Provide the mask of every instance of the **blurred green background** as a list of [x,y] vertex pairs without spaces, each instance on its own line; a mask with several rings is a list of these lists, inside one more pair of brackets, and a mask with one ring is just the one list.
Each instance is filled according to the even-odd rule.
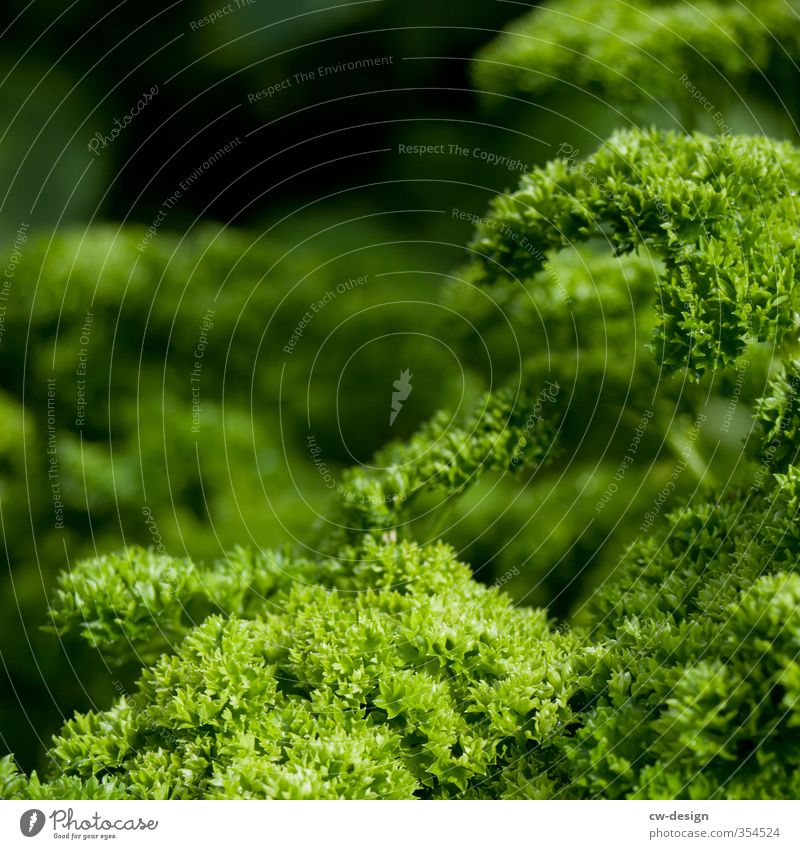
[[[659,373],[647,349],[655,262],[649,257],[599,257],[596,246],[554,262],[553,275],[486,293],[459,277],[474,224],[494,195],[514,186],[523,172],[569,150],[589,154],[609,131],[626,122],[685,127],[698,104],[655,99],[620,102],[563,72],[556,84],[536,92],[493,73],[487,46],[524,6],[484,1],[414,6],[394,0],[355,2],[180,2],[163,6],[36,0],[19,13],[4,10],[1,49],[0,226],[7,284],[0,292],[0,402],[5,426],[0,437],[0,512],[6,565],[0,590],[0,742],[26,770],[39,764],[45,742],[72,710],[106,705],[137,669],[108,669],[97,654],[43,632],[54,575],[82,558],[136,543],[203,560],[218,557],[237,544],[312,548],[342,468],[364,462],[385,442],[406,437],[438,408],[465,409],[486,390],[534,373],[556,377],[572,391],[578,416],[565,426],[559,462],[527,480],[489,476],[434,520],[421,518],[412,530],[421,540],[440,533],[457,547],[482,581],[498,581],[523,604],[548,605],[556,616],[579,615],[581,601],[613,565],[685,447],[694,408],[710,417],[678,489],[691,493],[700,479],[730,475],[750,421],[744,404],[729,411],[730,397],[756,398],[769,368],[769,352],[755,352],[747,374],[719,376],[691,389]],[[727,126],[792,135],[790,110],[762,91],[760,120],[731,104]],[[654,417],[614,496],[599,510],[645,410]],[[396,421],[390,424],[392,383],[408,368],[414,388]]]

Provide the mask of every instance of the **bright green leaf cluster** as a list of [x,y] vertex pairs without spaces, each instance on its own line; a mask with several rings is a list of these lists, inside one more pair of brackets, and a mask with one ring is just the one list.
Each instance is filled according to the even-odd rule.
[[[592,634],[552,630],[542,612],[512,607],[501,592],[478,585],[448,547],[365,540],[316,566],[271,558],[261,561],[253,573],[268,599],[243,620],[242,585],[232,576],[218,596],[219,610],[144,673],[137,687],[107,712],[75,717],[53,745],[51,783],[23,785],[7,762],[2,777],[6,795],[56,796],[71,787],[82,794],[139,798],[252,797],[288,798],[527,797],[794,798],[799,787],[800,749],[794,732],[800,695],[800,577],[795,573],[800,471],[792,468],[754,497],[733,490],[722,502],[708,502],[670,517],[668,528],[635,545],[594,602]],[[155,588],[141,581],[138,597],[151,600]]]
[[[54,784],[42,787],[35,779],[28,794],[62,793],[66,780],[99,781],[89,792],[125,797],[409,798],[415,796],[485,795],[484,785],[494,785],[505,768],[517,769],[524,758],[530,780],[545,772],[552,749],[549,742],[571,721],[569,656],[576,639],[569,634],[551,633],[543,613],[513,607],[502,593],[478,585],[448,547],[376,542],[367,536],[361,546],[319,566],[312,584],[307,570],[272,560],[259,564],[260,583],[281,588],[249,621],[237,615],[213,615],[189,634],[173,655],[165,655],[143,674],[134,693],[125,695],[107,712],[74,717],[50,751]],[[143,605],[158,587],[143,580],[130,593]],[[11,774],[2,777],[8,793],[19,793],[19,781]],[[236,591],[225,599],[242,609]],[[109,560],[97,570],[108,575]],[[148,568],[140,553],[137,566]],[[150,575],[161,577],[151,562]]]
[[657,279],[657,319],[654,345],[661,364],[668,368],[687,368],[699,374],[709,369],[731,365],[751,341],[780,340],[794,324],[798,303],[798,213],[796,197],[800,184],[800,155],[794,147],[764,138],[685,136],[661,132],[632,130],[615,134],[599,151],[583,161],[558,159],[524,177],[516,193],[496,197],[472,247],[481,258],[475,274],[486,283],[503,276],[530,277],[544,267],[549,253],[592,239],[603,239],[618,253],[644,248],[662,259],[665,267]]
[[657,798],[795,798],[800,787],[800,746],[796,732],[800,702],[800,577],[797,573],[797,527],[800,472],[793,466],[787,476],[778,476],[764,492],[748,497],[745,491],[727,493],[720,501],[706,503],[669,517],[669,529],[632,547],[616,575],[598,595],[594,612],[596,646],[584,656],[579,698],[586,704],[582,728],[566,747],[575,785],[590,796]]

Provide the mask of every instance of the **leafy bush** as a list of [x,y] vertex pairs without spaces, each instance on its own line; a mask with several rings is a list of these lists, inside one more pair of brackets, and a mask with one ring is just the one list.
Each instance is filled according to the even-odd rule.
[[[543,610],[516,607],[498,582],[479,584],[451,547],[435,540],[435,520],[493,476],[535,478],[578,449],[586,412],[573,401],[597,390],[600,364],[583,372],[554,357],[548,370],[534,354],[467,412],[437,415],[411,438],[383,449],[371,465],[349,471],[311,555],[290,548],[268,554],[241,548],[218,562],[197,563],[138,548],[86,561],[60,578],[51,616],[60,634],[77,633],[114,663],[149,663],[131,693],[123,686],[113,707],[75,716],[54,741],[46,780],[20,777],[9,759],[0,763],[1,792],[8,797],[533,798],[607,797],[795,798],[800,787],[797,707],[800,696],[800,578],[796,573],[798,490],[796,404],[798,364],[791,359],[798,305],[797,208],[800,156],[792,146],[763,139],[631,131],[618,134],[585,162],[557,160],[523,178],[519,191],[496,199],[473,244],[475,259],[461,279],[511,305],[543,285],[557,288],[556,262],[584,271],[590,289],[593,268],[609,268],[601,249],[641,255],[627,264],[639,304],[649,280],[655,306],[650,345],[657,365],[642,365],[643,382],[620,387],[621,363],[611,362],[609,401],[636,412],[631,429],[651,403],[655,443],[641,449],[670,493],[688,468],[703,482],[709,465],[695,451],[712,401],[747,362],[761,365],[738,399],[753,404],[758,426],[749,443],[749,466],[728,467],[724,485],[685,487],[684,506],[660,521],[661,499],[570,628],[555,622]],[[576,326],[591,320],[588,295],[576,305]],[[578,242],[586,245],[563,261],[549,258]],[[680,440],[668,422],[689,416]],[[773,372],[761,402],[752,393]],[[672,458],[658,445],[672,438]],[[577,269],[566,292],[577,293]],[[432,540],[413,541],[422,528]]]
[[487,94],[487,102],[497,104],[498,97],[546,99],[557,93],[573,98],[585,93],[627,114],[671,125],[680,120],[682,128],[729,132],[742,128],[796,132],[785,113],[798,117],[796,89],[792,81],[794,64],[800,56],[800,31],[797,26],[798,4],[781,0],[727,3],[710,0],[689,4],[667,0],[653,0],[632,4],[619,0],[549,0],[510,25],[503,34],[478,53],[474,69],[476,87]]

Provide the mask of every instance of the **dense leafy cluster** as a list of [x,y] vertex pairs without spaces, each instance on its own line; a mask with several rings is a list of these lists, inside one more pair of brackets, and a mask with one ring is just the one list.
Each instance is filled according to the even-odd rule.
[[[183,642],[144,673],[133,695],[126,694],[108,712],[75,717],[54,744],[52,781],[26,784],[5,764],[5,793],[34,796],[351,798],[466,797],[796,797],[800,755],[795,732],[800,691],[800,580],[794,571],[800,472],[792,467],[754,497],[704,503],[670,518],[669,529],[631,548],[615,577],[596,597],[590,631],[552,629],[541,611],[514,608],[502,592],[477,584],[448,548],[363,538],[361,546],[319,563],[238,553],[207,571],[139,552],[82,566],[70,604],[87,590],[89,577],[107,581],[108,594],[94,596],[75,625],[113,652],[117,635],[124,632],[131,651],[148,653],[153,630],[164,624],[161,636]],[[192,629],[189,612],[199,596],[219,612]],[[157,593],[177,572],[189,576],[169,595]]]
[[592,703],[589,719],[568,746],[578,785],[591,795],[669,798],[795,798],[800,787],[800,753],[796,732],[800,699],[800,578],[796,571],[798,470],[794,467],[755,497],[731,490],[720,500],[698,505],[669,517],[669,530],[631,549],[618,575],[597,597],[595,637],[605,637],[587,672],[591,682],[584,694]]
[[688,368],[700,374],[711,368],[731,366],[751,341],[781,340],[794,323],[798,297],[797,242],[798,238],[797,191],[800,186],[800,157],[794,147],[763,138],[691,136],[637,131],[618,132],[598,152],[581,162],[559,159],[523,178],[516,193],[498,196],[472,247],[482,257],[478,278],[489,282],[499,275],[530,276],[543,268],[548,253],[594,238],[606,240],[617,253],[643,247],[663,259],[664,267],[657,280],[658,297],[655,346],[665,368]]
[[[800,751],[796,733],[800,695],[800,577],[796,574],[800,480],[796,402],[798,373],[788,341],[796,330],[796,150],[762,140],[628,132],[582,164],[559,161],[524,178],[519,193],[497,199],[476,240],[466,308],[490,324],[481,287],[525,321],[547,320],[557,281],[567,281],[558,297],[576,299],[572,333],[591,323],[593,297],[619,280],[613,320],[624,326],[625,303],[643,304],[653,288],[656,319],[633,325],[633,351],[655,331],[655,400],[698,417],[679,440],[670,428],[655,438],[673,442],[673,455],[640,439],[654,481],[674,482],[688,468],[703,479],[706,465],[695,456],[700,422],[719,393],[735,379],[740,403],[754,402],[758,426],[750,441],[750,464],[715,489],[703,488],[633,541],[569,628],[556,625],[543,610],[517,607],[499,587],[478,583],[450,545],[413,542],[428,508],[479,492],[485,478],[506,483],[514,470],[535,477],[559,447],[577,453],[586,422],[569,398],[591,386],[591,373],[546,370],[534,351],[525,352],[521,381],[509,381],[455,421],[441,412],[411,438],[380,451],[372,465],[346,473],[338,497],[339,532],[319,527],[319,553],[235,551],[217,562],[196,563],[139,548],[85,561],[61,577],[51,613],[59,634],[78,633],[110,661],[149,663],[131,692],[122,687],[114,706],[70,719],[50,751],[46,778],[20,776],[9,759],[0,762],[0,793],[8,797],[533,798],[650,797],[795,798],[800,788]],[[760,379],[777,353],[784,359],[760,401],[752,401]],[[635,427],[654,361],[647,361],[643,386],[630,385]],[[604,239],[622,254],[638,249],[642,256],[611,259],[598,251]],[[655,409],[646,428],[662,428],[667,414]],[[553,256],[574,241],[591,242],[579,252]],[[591,268],[605,269],[592,289]]]
[[[306,798],[443,796],[458,793],[483,795],[504,781],[502,771],[526,761],[526,769],[544,773],[553,734],[569,720],[567,673],[572,636],[550,632],[543,613],[514,608],[505,596],[477,584],[448,548],[376,542],[367,536],[359,547],[315,567],[266,557],[238,574],[235,559],[206,583],[203,591],[226,615],[212,615],[187,635],[173,656],[165,655],[143,675],[134,694],[123,696],[109,712],[77,717],[68,723],[50,753],[58,776],[49,787],[33,782],[27,791],[32,795],[86,792],[125,797],[245,797]],[[136,629],[136,611],[154,613],[155,564],[139,553],[134,564],[119,558],[102,563],[105,573],[114,564],[124,576],[140,568],[141,580],[128,588],[126,618],[131,645],[150,636]],[[241,619],[243,594],[261,599],[258,617]],[[177,588],[171,599],[172,614],[183,608],[192,578]],[[125,604],[122,581],[112,582],[109,606]],[[172,621],[160,598],[157,621]],[[86,622],[94,640],[101,628]]]
[[706,117],[710,128],[725,129],[734,119],[732,112],[747,91],[749,102],[759,87],[789,111],[797,110],[791,80],[792,61],[800,58],[799,4],[783,0],[723,2],[708,0],[689,4],[672,0],[650,0],[633,4],[619,0],[553,0],[541,4],[517,21],[478,54],[474,72],[477,88],[488,94],[542,98],[566,88],[572,95],[583,90],[618,108],[634,105],[664,110],[677,109],[686,129],[692,129]]

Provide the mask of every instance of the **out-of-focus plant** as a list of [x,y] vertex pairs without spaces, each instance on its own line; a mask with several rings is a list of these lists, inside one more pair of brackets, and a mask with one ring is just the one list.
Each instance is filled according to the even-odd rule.
[[[63,673],[64,657],[47,651],[47,638],[37,633],[48,583],[81,558],[134,543],[194,556],[222,553],[240,541],[269,546],[304,537],[330,492],[306,443],[311,426],[325,465],[336,475],[352,455],[366,459],[390,432],[386,410],[360,390],[366,383],[384,384],[388,397],[397,365],[382,354],[380,336],[400,361],[413,366],[422,355],[440,374],[438,385],[420,379],[394,432],[408,432],[446,397],[456,401],[469,385],[441,345],[420,343],[419,333],[437,339],[440,314],[429,309],[421,320],[391,292],[382,275],[402,268],[407,251],[400,239],[391,244],[382,226],[359,220],[348,232],[345,213],[340,225],[319,234],[310,222],[263,235],[206,224],[181,238],[165,230],[145,241],[146,228],[97,226],[46,237],[30,232],[17,251],[2,305],[0,399],[6,424],[0,444],[0,508],[8,567],[0,599],[3,645],[11,646],[20,627],[31,633],[31,645],[3,655],[14,687],[3,688],[0,711],[6,729],[26,715],[37,730],[61,722],[57,709],[40,691],[47,686],[65,706],[85,697],[84,686],[96,700],[110,696],[110,680],[101,665],[76,659],[75,681]],[[408,301],[425,298],[428,281],[405,276]],[[437,263],[417,245],[414,270]],[[343,394],[338,420],[326,415]]]
[[508,98],[520,98],[549,103],[554,95],[580,100],[584,95],[614,109],[619,119],[715,132],[759,131],[794,134],[799,113],[795,81],[800,53],[800,5],[786,0],[720,2],[709,0],[689,4],[670,0],[639,2],[588,0],[551,0],[534,8],[478,53],[473,68],[474,82],[491,106]]

